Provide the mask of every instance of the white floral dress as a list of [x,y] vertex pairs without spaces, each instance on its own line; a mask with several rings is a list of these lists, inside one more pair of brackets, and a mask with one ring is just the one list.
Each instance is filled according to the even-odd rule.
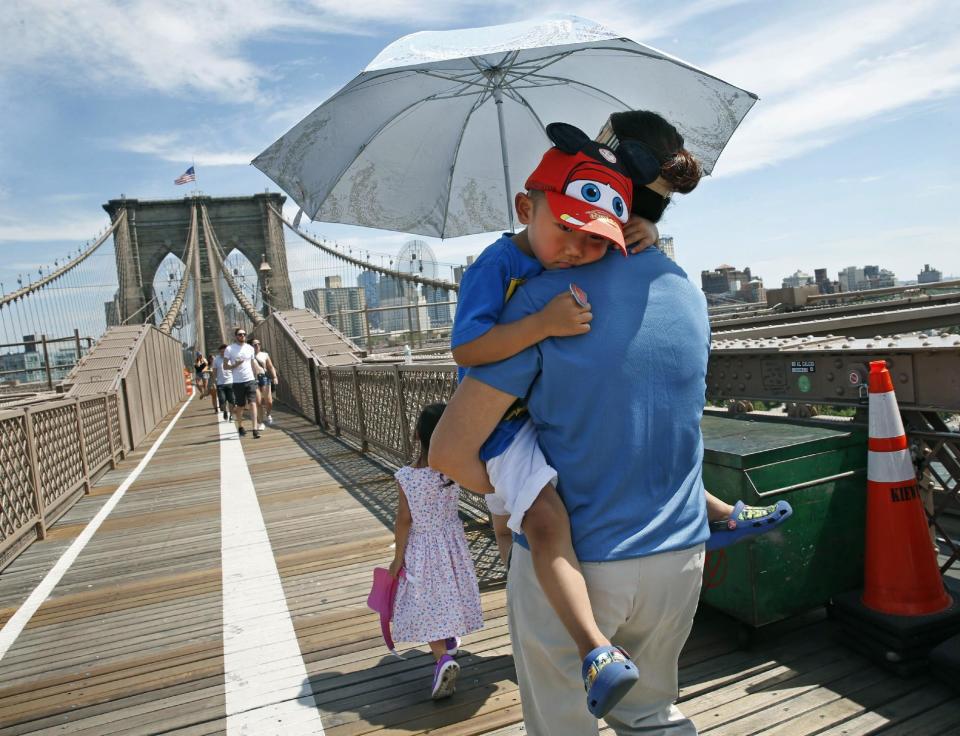
[[396,641],[413,642],[430,642],[467,634],[483,627],[482,612],[477,580],[462,523],[457,513],[459,486],[429,467],[416,468],[402,467],[395,475],[410,506],[412,523],[405,551],[404,575],[399,582],[393,616],[393,635]]

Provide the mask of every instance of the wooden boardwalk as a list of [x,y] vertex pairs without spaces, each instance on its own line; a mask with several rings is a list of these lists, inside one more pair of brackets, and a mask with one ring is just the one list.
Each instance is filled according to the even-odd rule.
[[[192,403],[162,445],[0,661],[0,734],[227,734],[227,690],[239,675],[224,672],[224,641],[231,633],[221,575],[222,554],[243,554],[243,549],[221,550],[220,437],[215,417],[207,401]],[[365,606],[372,566],[389,562],[395,490],[390,472],[295,416],[277,411],[277,427],[242,442],[306,674],[302,682],[293,682],[293,699],[319,711],[325,733],[334,736],[421,734],[524,734],[506,621],[504,589],[493,585],[482,592],[487,627],[465,642],[458,694],[439,704],[428,699],[431,670],[425,646],[405,651],[403,662],[385,655],[376,618]],[[960,732],[960,698],[926,676],[900,680],[839,645],[821,612],[764,629],[750,650],[738,649],[736,624],[704,609],[681,660],[681,707],[705,734],[943,734]],[[125,478],[154,440],[150,438],[53,527],[47,540],[35,543],[0,576],[0,624],[8,620]],[[485,580],[496,576],[489,537],[472,531],[471,540]],[[263,677],[281,679],[280,665],[273,666],[270,640],[255,651]],[[263,728],[249,733],[303,733]]]

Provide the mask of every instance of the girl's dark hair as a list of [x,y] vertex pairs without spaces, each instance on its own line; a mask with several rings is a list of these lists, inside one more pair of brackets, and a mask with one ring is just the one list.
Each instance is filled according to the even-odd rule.
[[696,187],[703,175],[702,167],[695,157],[684,147],[684,139],[674,126],[659,115],[651,111],[628,111],[612,114],[610,120],[614,133],[619,140],[636,140],[642,142],[654,153],[661,165],[660,174],[673,191],[685,194],[691,191]]
[[421,459],[425,460],[428,456],[431,437],[442,414],[446,407],[445,403],[436,403],[425,406],[422,410],[416,424],[415,431],[421,447],[420,454]]

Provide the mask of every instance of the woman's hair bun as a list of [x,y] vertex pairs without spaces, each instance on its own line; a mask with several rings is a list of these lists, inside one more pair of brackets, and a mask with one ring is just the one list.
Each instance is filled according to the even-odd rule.
[[661,165],[661,176],[670,186],[673,191],[683,194],[688,193],[695,189],[703,175],[703,170],[701,165],[693,155],[688,150],[681,148]]

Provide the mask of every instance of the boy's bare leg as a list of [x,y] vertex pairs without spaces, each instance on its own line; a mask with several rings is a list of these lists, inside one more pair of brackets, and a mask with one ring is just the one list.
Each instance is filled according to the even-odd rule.
[[601,633],[595,621],[584,577],[573,548],[568,514],[553,485],[546,485],[524,516],[522,530],[529,541],[534,569],[545,594],[551,605],[577,646],[581,660],[596,647],[610,646],[610,641]]
[[707,513],[708,521],[718,521],[728,519],[733,513],[734,507],[718,498],[705,490]]
[[507,525],[509,515],[491,514],[492,524],[499,554],[503,564],[506,568],[513,541],[513,537],[512,532]]

